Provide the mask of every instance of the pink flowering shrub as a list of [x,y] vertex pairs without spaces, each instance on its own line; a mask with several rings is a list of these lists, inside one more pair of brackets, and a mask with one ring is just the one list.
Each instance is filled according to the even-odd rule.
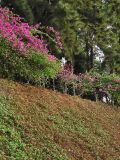
[[89,95],[94,95],[96,88],[99,88],[106,92],[107,92],[111,95],[114,100],[115,104],[120,105],[120,77],[115,75],[101,74],[97,73],[91,74],[93,73],[86,73],[77,75],[67,72],[63,70],[59,75],[59,78],[61,82],[61,86],[65,86],[66,84],[68,94],[72,87],[72,92],[69,93],[73,95],[76,95],[74,94],[82,96],[83,94]]
[[20,80],[26,82],[30,82],[34,84],[39,84],[45,77],[48,78],[52,78],[56,76],[60,69],[60,63],[58,59],[53,56],[55,55],[49,55],[49,50],[47,49],[47,45],[45,41],[40,37],[36,36],[33,34],[33,30],[37,30],[38,26],[39,25],[33,26],[29,26],[29,24],[24,22],[23,21],[19,16],[13,14],[9,9],[0,7],[0,76],[4,77],[8,77],[16,80]]
[[31,33],[31,30],[35,28],[34,26],[29,26],[28,23],[23,22],[23,20],[18,16],[13,14],[9,9],[5,8],[0,8],[0,36],[6,39],[11,45],[11,46],[22,54],[24,54],[28,53],[28,50],[31,49],[32,49],[41,53],[48,53],[47,45],[43,39],[40,39],[35,36],[34,37]]
[[55,60],[55,56],[53,55],[49,55],[49,59],[50,61],[54,61]]

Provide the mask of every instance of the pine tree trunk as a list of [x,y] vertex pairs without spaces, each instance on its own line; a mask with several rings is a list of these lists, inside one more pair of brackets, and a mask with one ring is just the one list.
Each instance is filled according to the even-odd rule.
[[90,68],[91,70],[94,66],[94,58],[93,47],[91,45],[90,50]]
[[89,49],[89,45],[87,41],[86,44],[86,66],[88,73],[90,69],[90,62]]

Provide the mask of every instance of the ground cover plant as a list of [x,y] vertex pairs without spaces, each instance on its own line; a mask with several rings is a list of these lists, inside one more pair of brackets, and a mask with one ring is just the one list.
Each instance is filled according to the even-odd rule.
[[120,154],[119,145],[119,131],[120,127],[119,123],[120,113],[119,109],[108,106],[101,103],[96,103],[67,95],[52,91],[42,88],[35,87],[28,85],[16,83],[15,82],[3,79],[0,79],[0,85],[2,86],[0,90],[0,151],[1,159],[11,160],[16,159],[23,159],[30,160],[28,159],[45,160],[49,159],[52,160],[75,160],[79,159],[84,160],[93,160],[97,159],[104,160],[119,160]]
[[23,121],[24,121],[22,116],[18,114],[17,116],[15,110],[17,109],[17,105],[18,105],[15,101],[14,97],[11,96],[11,94],[6,92],[6,89],[15,89],[15,84],[11,83],[11,81],[8,85],[6,82],[2,81],[2,88],[0,91],[0,159],[11,160],[31,160],[35,159],[39,160],[48,159],[48,158],[56,160],[66,160],[68,159],[63,150],[60,146],[58,146],[53,142],[49,139],[47,137],[40,142],[41,147],[40,148],[36,147],[31,143],[32,137],[30,139],[30,135],[28,135],[28,134],[25,127],[22,125]]
[[2,95],[1,97],[0,95],[0,158],[3,159],[12,159],[10,160],[17,159],[28,159],[27,151],[25,150],[26,146],[25,142],[22,140],[23,132],[22,128],[21,127],[18,122],[19,117],[15,116],[13,112],[10,109],[10,104],[8,98],[8,97]]

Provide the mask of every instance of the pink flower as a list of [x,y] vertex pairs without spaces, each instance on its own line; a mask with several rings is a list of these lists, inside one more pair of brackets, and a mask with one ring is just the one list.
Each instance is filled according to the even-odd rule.
[[13,48],[18,50],[21,54],[22,53],[26,51],[30,48],[34,50],[39,52],[40,53],[47,53],[49,52],[47,48],[47,44],[41,39],[38,38],[40,37],[33,36],[31,33],[31,29],[38,27],[39,26],[29,26],[29,24],[21,21],[23,20],[18,16],[14,15],[9,9],[0,7],[0,35],[7,40],[11,44]]
[[55,60],[55,56],[53,55],[49,55],[49,59],[50,61],[54,61]]

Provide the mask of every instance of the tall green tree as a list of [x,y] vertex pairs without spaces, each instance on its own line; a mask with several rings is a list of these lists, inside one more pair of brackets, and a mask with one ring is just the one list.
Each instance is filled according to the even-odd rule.
[[117,72],[117,73],[119,72],[120,74],[120,19],[119,21],[120,13],[120,1],[118,0],[105,0],[104,3],[106,9],[107,21],[107,25],[108,23],[107,29],[108,35],[106,36],[107,42],[108,43],[104,43],[104,45],[102,47],[104,51],[105,55],[105,58],[103,63],[104,65],[104,67],[108,67],[111,73]]

